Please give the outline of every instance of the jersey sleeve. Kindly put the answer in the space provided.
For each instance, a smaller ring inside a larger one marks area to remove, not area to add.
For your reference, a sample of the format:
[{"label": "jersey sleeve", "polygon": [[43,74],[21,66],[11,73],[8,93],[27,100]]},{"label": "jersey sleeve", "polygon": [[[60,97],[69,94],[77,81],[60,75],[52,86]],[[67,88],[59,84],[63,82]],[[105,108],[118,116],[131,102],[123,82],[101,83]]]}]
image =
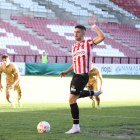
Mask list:
[{"label": "jersey sleeve", "polygon": [[17,66],[15,65],[13,65],[12,70],[12,74],[18,74],[19,72],[19,70]]},{"label": "jersey sleeve", "polygon": [[91,47],[92,46],[93,47],[95,45],[93,41],[93,39],[89,39],[87,40]]}]

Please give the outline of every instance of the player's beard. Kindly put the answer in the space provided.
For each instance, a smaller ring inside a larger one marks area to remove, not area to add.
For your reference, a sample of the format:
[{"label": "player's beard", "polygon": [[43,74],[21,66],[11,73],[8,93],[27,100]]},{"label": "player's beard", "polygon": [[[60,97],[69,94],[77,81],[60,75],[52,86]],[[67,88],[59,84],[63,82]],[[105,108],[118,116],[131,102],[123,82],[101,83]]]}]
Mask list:
[{"label": "player's beard", "polygon": [[75,40],[77,41],[81,41],[82,39],[81,35],[80,37],[76,37],[75,35]]}]

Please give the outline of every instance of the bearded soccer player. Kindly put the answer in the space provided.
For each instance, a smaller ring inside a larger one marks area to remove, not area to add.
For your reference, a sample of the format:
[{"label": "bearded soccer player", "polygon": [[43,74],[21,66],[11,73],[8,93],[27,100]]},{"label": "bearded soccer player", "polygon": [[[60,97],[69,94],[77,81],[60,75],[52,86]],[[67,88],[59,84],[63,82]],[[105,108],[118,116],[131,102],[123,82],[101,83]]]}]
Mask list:
[{"label": "bearded soccer player", "polygon": [[93,96],[98,96],[103,92],[101,91],[97,91],[83,90],[87,83],[88,83],[89,77],[88,72],[90,71],[92,62],[92,50],[93,46],[99,43],[105,39],[103,38],[105,38],[103,34],[100,30],[95,24],[95,18],[92,16],[90,16],[89,19],[89,23],[96,32],[98,36],[92,39],[84,40],[86,29],[83,25],[79,25],[75,26],[74,35],[76,42],[72,47],[72,51],[73,63],[66,71],[62,71],[59,75],[59,76],[63,77],[70,72],[74,70],[74,72],[72,80],[70,86],[70,91],[69,102],[71,110],[71,112],[73,120],[73,125],[71,129],[68,131],[64,133],[68,134],[80,133],[79,118],[79,109],[77,103],[77,99],[82,97]]},{"label": "bearded soccer player", "polygon": [[[99,69],[95,66],[93,65],[91,69],[88,74],[89,74],[89,80],[87,84],[87,85],[88,90],[94,91],[98,90],[102,90],[102,85],[103,81],[102,76]],[[95,96],[95,97],[97,104],[97,109],[101,109],[100,100],[100,96]],[[89,98],[93,100],[92,103],[92,107],[94,108],[95,107],[95,103],[94,96],[89,96]],[[98,85],[98,80],[100,80],[100,85]]]},{"label": "bearded soccer player", "polygon": [[10,93],[11,89],[13,89],[17,91],[17,99],[19,106],[22,106],[21,99],[21,91],[20,80],[20,76],[19,71],[16,65],[10,62],[9,56],[5,54],[2,55],[2,60],[3,64],[0,67],[0,91],[2,88],[1,80],[2,76],[1,78],[1,74],[3,71],[6,75],[6,86],[5,90],[6,96],[7,101],[10,103],[12,108],[15,108],[15,106],[13,102],[10,97]]}]

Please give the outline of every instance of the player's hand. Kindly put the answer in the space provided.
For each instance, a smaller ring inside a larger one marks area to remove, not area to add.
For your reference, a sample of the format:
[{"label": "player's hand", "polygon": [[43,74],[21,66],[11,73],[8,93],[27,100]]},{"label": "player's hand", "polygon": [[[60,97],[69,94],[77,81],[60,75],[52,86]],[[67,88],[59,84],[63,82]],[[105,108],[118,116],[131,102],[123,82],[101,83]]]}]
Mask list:
[{"label": "player's hand", "polygon": [[7,84],[6,88],[10,90],[13,89],[14,85],[12,84]]},{"label": "player's hand", "polygon": [[103,92],[102,88],[100,88],[98,89],[102,91],[103,94]]},{"label": "player's hand", "polygon": [[91,26],[95,25],[96,19],[92,14],[89,18],[89,23]]},{"label": "player's hand", "polygon": [[58,75],[62,77],[60,78],[65,77],[66,74],[67,76],[67,71],[63,71]]}]

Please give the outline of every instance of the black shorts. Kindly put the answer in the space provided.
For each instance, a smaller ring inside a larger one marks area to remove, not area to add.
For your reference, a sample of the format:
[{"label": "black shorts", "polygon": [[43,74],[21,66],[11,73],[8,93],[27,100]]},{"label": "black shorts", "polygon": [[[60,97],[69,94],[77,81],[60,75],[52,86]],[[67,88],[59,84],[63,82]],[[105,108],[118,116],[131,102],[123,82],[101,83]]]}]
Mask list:
[{"label": "black shorts", "polygon": [[89,78],[89,77],[88,73],[80,74],[75,74],[74,72],[73,76],[70,86],[70,93],[76,95],[80,95],[83,91],[84,88],[88,82]]}]

